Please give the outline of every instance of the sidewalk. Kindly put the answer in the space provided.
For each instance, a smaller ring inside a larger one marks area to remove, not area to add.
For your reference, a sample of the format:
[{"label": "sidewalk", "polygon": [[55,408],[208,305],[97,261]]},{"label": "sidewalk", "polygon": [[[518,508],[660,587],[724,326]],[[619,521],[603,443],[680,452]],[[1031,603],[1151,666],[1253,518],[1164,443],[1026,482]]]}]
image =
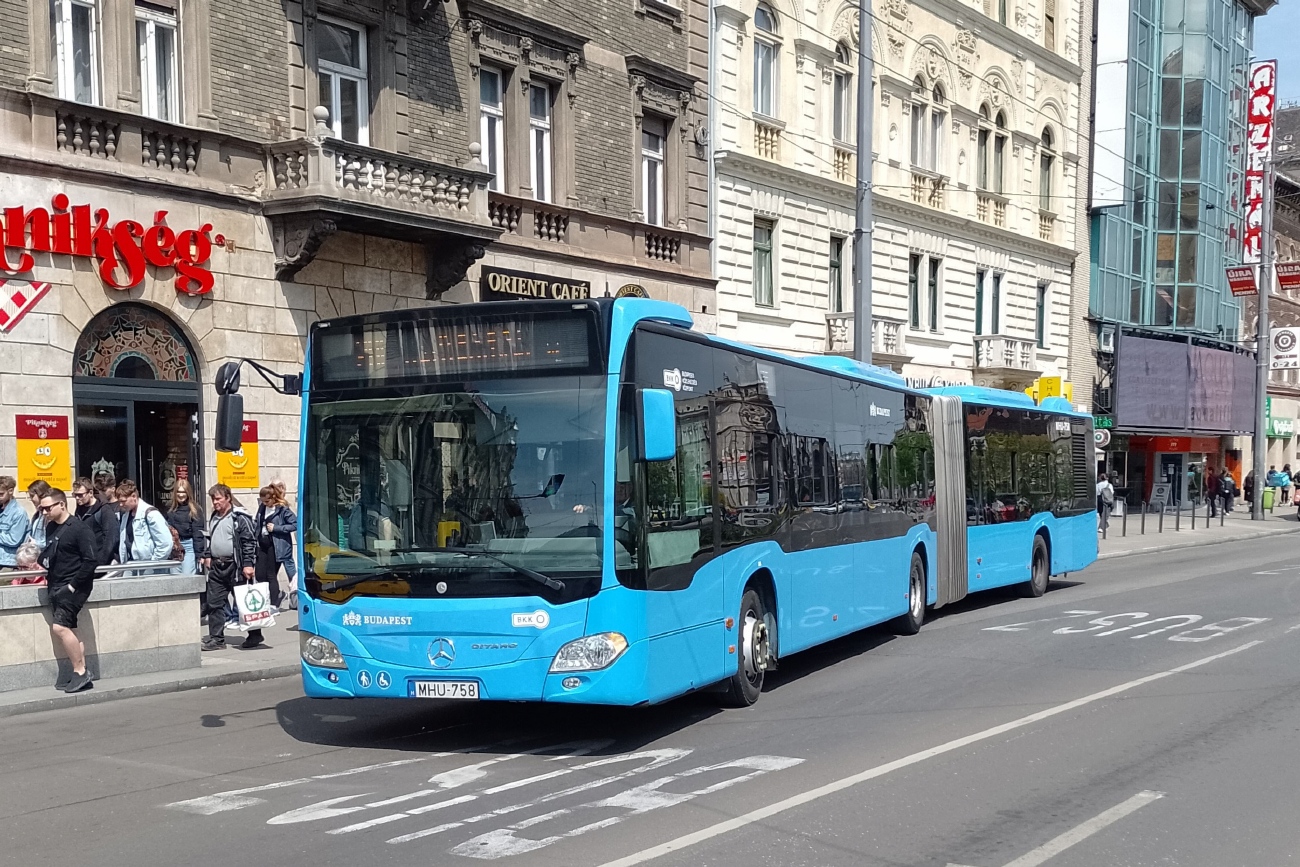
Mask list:
[{"label": "sidewalk", "polygon": [[[277,625],[264,631],[268,646],[243,652],[234,645],[243,640],[241,632],[227,629],[227,640],[234,642],[227,650],[202,653],[201,668],[169,671],[96,681],[91,689],[70,696],[50,686],[0,693],[0,717],[95,703],[117,699],[152,695],[273,678],[295,676],[300,672],[298,619],[296,611],[286,611],[277,616]],[[206,627],[195,627],[199,635],[206,635]]]},{"label": "sidewalk", "polygon": [[1175,517],[1172,510],[1164,516],[1164,533],[1159,532],[1159,514],[1146,515],[1146,533],[1141,533],[1141,513],[1129,514],[1127,520],[1127,536],[1123,535],[1123,519],[1112,515],[1106,539],[1099,538],[1099,559],[1108,559],[1171,549],[1196,547],[1284,534],[1300,531],[1295,506],[1279,506],[1262,521],[1251,521],[1248,504],[1239,501],[1234,511],[1226,516],[1221,525],[1219,517],[1212,519],[1207,528],[1204,508],[1198,511],[1194,530],[1189,512],[1181,513],[1181,530],[1175,531]]}]

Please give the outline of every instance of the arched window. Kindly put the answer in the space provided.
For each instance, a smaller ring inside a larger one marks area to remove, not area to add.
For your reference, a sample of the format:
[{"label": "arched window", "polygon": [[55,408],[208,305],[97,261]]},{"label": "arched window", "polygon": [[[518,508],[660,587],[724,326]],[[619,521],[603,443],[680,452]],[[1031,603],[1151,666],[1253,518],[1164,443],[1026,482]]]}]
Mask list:
[{"label": "arched window", "polygon": [[1004,180],[1005,174],[1005,156],[1008,138],[1006,119],[1005,113],[1000,111],[996,116],[995,121],[992,176],[993,185],[991,190],[1000,195],[1005,192]]},{"label": "arched window", "polygon": [[980,106],[977,139],[977,155],[976,176],[977,189],[985,191],[989,190],[990,172],[990,146],[992,135],[992,125],[990,107],[985,103]]},{"label": "arched window", "polygon": [[945,95],[941,86],[937,84],[932,88],[927,88],[922,78],[915,79],[915,90],[911,112],[911,160],[913,167],[935,172],[941,171],[943,154],[944,128],[947,116]]},{"label": "arched window", "polygon": [[832,120],[832,133],[835,141],[850,142],[854,140],[852,125],[852,53],[846,44],[838,43],[836,50],[832,96],[833,103]]},{"label": "arched window", "polygon": [[776,16],[770,8],[760,4],[756,9],[753,20],[755,32],[754,45],[754,112],[770,117],[776,117],[779,105],[779,30]]},{"label": "arched window", "polygon": [[1049,128],[1045,127],[1042,132],[1040,148],[1039,165],[1039,182],[1040,210],[1053,212],[1053,176],[1055,159],[1053,134]]}]

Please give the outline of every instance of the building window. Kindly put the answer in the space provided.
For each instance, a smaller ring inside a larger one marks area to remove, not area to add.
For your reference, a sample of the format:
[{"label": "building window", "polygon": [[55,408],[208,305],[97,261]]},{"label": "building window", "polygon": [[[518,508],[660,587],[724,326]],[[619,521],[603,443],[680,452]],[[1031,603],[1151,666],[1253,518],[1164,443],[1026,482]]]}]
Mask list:
[{"label": "building window", "polygon": [[851,108],[853,96],[852,86],[851,55],[849,48],[841,42],[836,48],[836,56],[832,87],[833,110],[832,114],[833,126],[832,132],[835,140],[841,142],[849,142],[854,140],[851,129]]},{"label": "building window", "polygon": [[1039,283],[1037,287],[1035,328],[1036,343],[1039,348],[1046,348],[1049,283]]},{"label": "building window", "polygon": [[1002,288],[1003,274],[995,273],[992,278],[992,289],[990,303],[990,316],[991,334],[1001,334],[1001,323],[1000,318],[1001,314]]},{"label": "building window", "polygon": [[1039,166],[1039,178],[1040,208],[1045,211],[1053,211],[1053,172],[1055,157],[1053,150],[1053,137],[1049,128],[1044,128],[1041,139]]},{"label": "building window", "polygon": [[1008,135],[1006,129],[1006,118],[1004,112],[998,112],[995,121],[992,174],[993,185],[992,191],[1000,195],[1004,193],[1005,157]]},{"label": "building window", "polygon": [[138,52],[143,114],[161,120],[175,122],[179,121],[177,45],[177,19],[175,10],[152,4],[136,4],[136,37]]},{"label": "building window", "polygon": [[922,264],[922,257],[913,253],[909,258],[908,309],[909,327],[914,330],[920,330],[921,314],[921,303],[919,287],[920,271]]},{"label": "building window", "polygon": [[549,84],[532,83],[529,88],[530,134],[530,161],[531,183],[535,200],[549,202],[552,197],[552,90]]},{"label": "building window", "polygon": [[98,37],[98,19],[95,3],[82,0],[54,0],[52,7],[54,50],[59,94],[63,99],[88,104],[99,104]]},{"label": "building window", "polygon": [[977,134],[977,150],[976,181],[978,190],[989,190],[990,142],[992,135],[991,122],[988,104],[980,106],[979,117],[979,124]]},{"label": "building window", "polygon": [[773,222],[765,220],[755,220],[753,242],[753,284],[754,302],[757,306],[774,307],[773,242],[775,226]]},{"label": "building window", "polygon": [[913,167],[939,173],[942,163],[945,121],[947,116],[945,96],[941,87],[935,86],[926,97],[922,79],[918,78],[915,83],[917,88],[911,110],[911,159]]},{"label": "building window", "polygon": [[978,336],[984,334],[985,283],[987,279],[987,271],[979,268],[976,273],[974,312],[974,334]]},{"label": "building window", "polygon": [[366,50],[366,30],[361,26],[321,17],[317,24],[317,58],[321,104],[329,110],[331,130],[336,138],[363,145],[368,145],[369,97]]},{"label": "building window", "polygon": [[759,4],[754,15],[755,36],[754,41],[754,111],[759,114],[775,118],[778,112],[779,68],[779,51],[778,30],[776,16],[769,7]]},{"label": "building window", "polygon": [[499,192],[503,190],[504,158],[504,110],[503,97],[506,77],[500,70],[484,67],[479,71],[480,97],[480,143],[482,150],[481,157],[488,171],[494,175],[488,185],[491,190]]},{"label": "building window", "polygon": [[839,313],[844,311],[843,261],[843,255],[845,247],[845,238],[838,236],[831,236],[829,252],[829,305],[831,313]]},{"label": "building window", "polygon": [[665,220],[664,211],[665,196],[664,183],[664,170],[665,148],[667,137],[667,124],[665,120],[647,115],[642,119],[641,166],[641,183],[643,210],[646,222],[653,225],[662,226]]},{"label": "building window", "polygon": [[1007,25],[1007,0],[995,0],[997,7],[997,19],[1000,24]]},{"label": "building window", "polygon": [[1056,4],[1055,0],[1044,0],[1044,45],[1050,50],[1056,51]]},{"label": "building window", "polygon": [[941,265],[941,260],[937,258],[930,258],[929,267],[927,301],[928,309],[928,327],[931,332],[939,331],[940,298],[939,284]]}]

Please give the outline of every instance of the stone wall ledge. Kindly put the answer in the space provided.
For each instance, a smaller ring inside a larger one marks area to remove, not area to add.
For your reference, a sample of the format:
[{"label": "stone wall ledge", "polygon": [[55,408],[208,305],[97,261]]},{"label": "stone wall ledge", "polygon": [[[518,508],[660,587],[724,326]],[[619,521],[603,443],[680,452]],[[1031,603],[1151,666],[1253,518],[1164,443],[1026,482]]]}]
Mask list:
[{"label": "stone wall ledge", "polygon": [[[86,605],[117,600],[132,600],[195,595],[206,587],[206,580],[200,575],[164,575],[124,578],[98,578]],[[48,607],[49,603],[48,588],[44,585],[19,585],[0,587],[0,609],[5,610]]]}]

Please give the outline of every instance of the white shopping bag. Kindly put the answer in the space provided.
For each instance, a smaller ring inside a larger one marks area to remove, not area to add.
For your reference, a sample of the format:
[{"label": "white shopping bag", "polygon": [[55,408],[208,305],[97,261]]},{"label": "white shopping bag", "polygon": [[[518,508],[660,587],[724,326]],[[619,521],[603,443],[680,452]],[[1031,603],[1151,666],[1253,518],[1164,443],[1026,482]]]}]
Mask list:
[{"label": "white shopping bag", "polygon": [[244,630],[259,629],[275,625],[276,608],[271,604],[268,584],[263,582],[235,585],[234,592],[239,618],[239,627]]}]

